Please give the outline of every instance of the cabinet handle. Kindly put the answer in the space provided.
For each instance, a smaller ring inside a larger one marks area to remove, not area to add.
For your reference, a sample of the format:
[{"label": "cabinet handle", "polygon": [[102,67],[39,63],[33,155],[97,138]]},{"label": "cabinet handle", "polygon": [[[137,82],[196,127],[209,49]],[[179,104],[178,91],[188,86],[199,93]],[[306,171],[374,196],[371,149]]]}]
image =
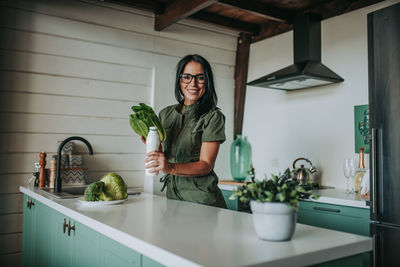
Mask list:
[{"label": "cabinet handle", "polygon": [[31,207],[35,205],[33,201],[32,200],[28,198],[27,201],[27,206],[30,210],[31,208]]},{"label": "cabinet handle", "polygon": [[377,261],[376,263],[377,259],[376,254],[377,253],[376,251],[377,247],[376,242],[377,242],[376,238],[376,234],[373,234],[373,245],[372,260],[373,258],[372,263],[373,267],[376,267],[377,265]]},{"label": "cabinet handle", "polygon": [[71,224],[70,220],[69,219],[68,228],[68,235],[69,237],[72,229],[75,233],[75,223],[72,227]]},{"label": "cabinet handle", "polygon": [[377,168],[376,149],[376,133],[377,129],[375,128],[371,128],[371,137],[370,142],[371,140],[370,147],[371,151],[370,152],[370,161],[372,164],[370,172],[371,176],[370,182],[371,188],[371,200],[372,216],[371,220],[376,220],[377,212],[376,207],[377,209],[376,188],[376,178],[377,180],[376,173]]},{"label": "cabinet handle", "polygon": [[340,213],[340,210],[336,209],[325,208],[317,207],[313,207],[313,209],[318,210],[331,212]]},{"label": "cabinet handle", "polygon": [[64,217],[63,230],[64,235],[65,234],[67,226],[66,220]]}]

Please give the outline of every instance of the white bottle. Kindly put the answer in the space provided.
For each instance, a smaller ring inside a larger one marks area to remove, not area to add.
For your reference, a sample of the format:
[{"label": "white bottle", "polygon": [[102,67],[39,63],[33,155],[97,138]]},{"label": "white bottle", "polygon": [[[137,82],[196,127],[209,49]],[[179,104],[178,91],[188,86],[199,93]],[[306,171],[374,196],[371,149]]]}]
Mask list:
[{"label": "white bottle", "polygon": [[[159,136],[157,131],[157,127],[153,126],[152,125],[149,129],[149,131],[148,135],[146,139],[146,154],[152,151],[157,151],[159,150],[160,142]],[[147,176],[157,176],[159,172],[150,173],[149,170],[151,169],[145,169],[145,172]],[[149,164],[154,161],[150,161],[152,162],[148,162],[147,164]]]}]

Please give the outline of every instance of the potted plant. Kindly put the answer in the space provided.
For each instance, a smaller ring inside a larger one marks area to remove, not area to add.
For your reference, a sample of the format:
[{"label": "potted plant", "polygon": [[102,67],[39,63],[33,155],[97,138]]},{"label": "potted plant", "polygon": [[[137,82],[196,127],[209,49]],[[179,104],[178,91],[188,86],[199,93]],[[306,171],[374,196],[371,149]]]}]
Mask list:
[{"label": "potted plant", "polygon": [[[310,180],[306,186],[300,186],[299,181],[294,178],[294,171],[290,171],[288,167],[282,175],[272,175],[271,179],[266,179],[262,181],[256,181],[254,180],[246,185],[237,188],[230,197],[232,200],[237,198],[242,202],[246,202],[250,201],[250,205],[253,216],[254,227],[258,237],[264,240],[275,241],[279,241],[290,240],[295,232],[298,204],[299,200],[303,198],[307,198],[312,194],[312,190],[307,190],[312,188]],[[314,200],[319,196],[313,196]]]}]

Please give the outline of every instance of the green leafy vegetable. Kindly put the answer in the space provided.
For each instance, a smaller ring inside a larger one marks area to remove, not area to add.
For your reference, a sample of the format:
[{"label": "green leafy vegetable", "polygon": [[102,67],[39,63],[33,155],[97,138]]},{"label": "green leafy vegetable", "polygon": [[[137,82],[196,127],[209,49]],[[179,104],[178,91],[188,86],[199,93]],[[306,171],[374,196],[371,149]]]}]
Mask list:
[{"label": "green leafy vegetable", "polygon": [[100,181],[94,182],[88,185],[85,190],[84,197],[86,201],[110,201],[115,200],[124,199],[128,197],[127,192],[127,186],[122,177],[117,174],[113,173],[107,173]]},{"label": "green leafy vegetable", "polygon": [[[262,181],[254,181],[243,186],[237,188],[230,197],[231,201],[237,198],[242,202],[246,202],[253,200],[260,203],[267,202],[281,202],[286,203],[296,210],[299,200],[310,197],[312,194],[312,190],[308,190],[305,188],[312,188],[311,181],[309,181],[306,187],[300,185],[298,180],[294,179],[294,171],[291,171],[288,167],[282,175],[272,175],[270,179],[266,179]],[[317,199],[319,196],[313,194],[312,198]]]},{"label": "green leafy vegetable", "polygon": [[104,182],[98,181],[88,185],[85,190],[84,196],[86,201],[98,201],[100,200],[100,196],[104,193],[103,192],[105,186]]},{"label": "green leafy vegetable", "polygon": [[132,106],[131,110],[135,113],[130,115],[130,125],[133,130],[139,135],[145,138],[147,137],[149,131],[149,127],[153,126],[157,127],[159,138],[162,143],[166,137],[166,133],[159,119],[152,108],[143,103],[139,103],[139,106]]},{"label": "green leafy vegetable", "polygon": [[128,197],[127,192],[127,186],[122,177],[115,173],[108,173],[99,181],[105,183],[104,190],[106,197],[110,198],[110,200],[117,200],[124,199]]}]

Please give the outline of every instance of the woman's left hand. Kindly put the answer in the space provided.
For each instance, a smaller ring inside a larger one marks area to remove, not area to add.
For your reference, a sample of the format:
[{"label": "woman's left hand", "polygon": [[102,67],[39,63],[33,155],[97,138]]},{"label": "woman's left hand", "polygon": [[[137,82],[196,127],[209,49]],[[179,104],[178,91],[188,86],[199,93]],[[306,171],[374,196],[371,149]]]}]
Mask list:
[{"label": "woman's left hand", "polygon": [[168,162],[166,158],[164,153],[160,151],[151,151],[146,155],[145,162],[145,169],[152,168],[148,171],[151,173],[159,171],[161,171],[166,174],[167,173],[169,173],[172,169],[172,164]]}]

